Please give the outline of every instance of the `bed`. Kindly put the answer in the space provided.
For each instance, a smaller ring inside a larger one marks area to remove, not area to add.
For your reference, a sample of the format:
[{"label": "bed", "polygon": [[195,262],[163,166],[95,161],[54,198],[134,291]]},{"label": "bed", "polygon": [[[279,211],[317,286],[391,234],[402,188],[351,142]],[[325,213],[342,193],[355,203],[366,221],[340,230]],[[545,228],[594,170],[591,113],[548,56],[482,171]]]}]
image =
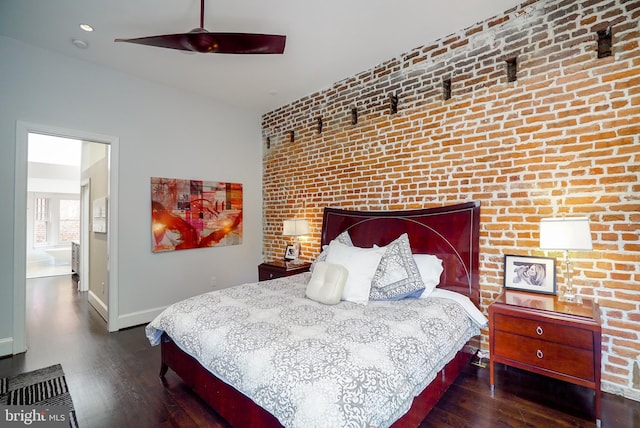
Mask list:
[{"label": "bed", "polygon": [[[356,211],[328,208],[324,210],[321,244],[324,250],[347,233],[353,246],[364,249],[389,246],[402,234],[406,234],[413,254],[435,255],[441,260],[442,270],[436,290],[426,297],[376,301],[365,304],[341,301],[335,305],[324,305],[305,298],[305,286],[314,274],[308,273],[225,289],[188,299],[171,306],[147,326],[147,335],[152,344],[161,344],[161,378],[170,368],[233,427],[330,426],[377,426],[414,427],[419,425],[468,362],[476,347],[468,345],[479,334],[483,316],[475,307],[464,311],[449,298],[464,296],[459,302],[479,306],[479,202],[470,202],[437,208],[388,212]],[[435,362],[417,358],[426,352],[441,353]],[[455,324],[454,332],[424,336],[441,330],[446,324]],[[436,320],[423,319],[423,311],[436,314]],[[475,324],[470,314],[472,309],[477,312]],[[203,332],[195,329],[201,324],[205,325]],[[419,336],[409,338],[409,330]],[[286,317],[294,324],[283,324]],[[308,322],[316,317],[316,325]],[[444,343],[454,344],[450,350]]]}]

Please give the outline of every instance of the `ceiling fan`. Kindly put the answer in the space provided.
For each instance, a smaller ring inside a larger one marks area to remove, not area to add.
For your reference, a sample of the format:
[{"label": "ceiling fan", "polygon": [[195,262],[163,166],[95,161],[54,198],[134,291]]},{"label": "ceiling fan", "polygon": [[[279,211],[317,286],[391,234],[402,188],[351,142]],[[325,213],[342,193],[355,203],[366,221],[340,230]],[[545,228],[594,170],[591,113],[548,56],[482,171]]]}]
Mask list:
[{"label": "ceiling fan", "polygon": [[201,0],[200,26],[186,33],[170,34],[127,39],[115,39],[114,42],[125,42],[180,50],[204,53],[245,54],[282,54],[285,48],[286,36],[265,34],[245,33],[210,32],[204,29],[204,0]]}]

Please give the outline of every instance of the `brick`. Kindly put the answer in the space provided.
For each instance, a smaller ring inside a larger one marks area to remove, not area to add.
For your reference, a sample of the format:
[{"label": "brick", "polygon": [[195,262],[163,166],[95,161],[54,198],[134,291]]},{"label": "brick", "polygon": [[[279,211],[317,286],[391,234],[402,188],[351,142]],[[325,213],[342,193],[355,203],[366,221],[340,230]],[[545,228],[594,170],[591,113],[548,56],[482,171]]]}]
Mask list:
[{"label": "brick", "polygon": [[[636,323],[621,321],[613,319],[608,324],[607,334],[617,337],[621,337],[632,340],[638,340],[639,338],[638,330],[640,326]],[[615,327],[616,334],[611,334],[610,330]]]},{"label": "brick", "polygon": [[616,374],[627,377],[629,376],[630,372],[628,369],[618,367],[610,365],[606,364],[608,365],[605,365],[605,370],[609,373]]},{"label": "brick", "polygon": [[[618,336],[614,336],[612,343],[614,347],[618,348],[618,354],[621,355],[630,355],[628,356],[635,355],[636,358],[640,353],[640,341],[636,341],[628,340],[624,338],[618,338]],[[625,348],[624,350],[621,348]]]},{"label": "brick", "polygon": [[629,360],[621,358],[614,356],[609,356],[607,359],[610,364],[612,364],[623,367],[627,367],[631,365],[630,364]]}]

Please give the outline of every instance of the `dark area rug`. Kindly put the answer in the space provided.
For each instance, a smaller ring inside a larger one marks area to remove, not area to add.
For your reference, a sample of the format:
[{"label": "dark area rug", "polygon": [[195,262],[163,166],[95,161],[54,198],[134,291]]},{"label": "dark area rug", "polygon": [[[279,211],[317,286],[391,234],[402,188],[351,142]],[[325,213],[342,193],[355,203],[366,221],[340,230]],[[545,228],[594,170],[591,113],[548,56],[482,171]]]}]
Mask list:
[{"label": "dark area rug", "polygon": [[78,426],[75,412],[71,396],[69,393],[62,366],[58,364],[49,367],[0,379],[0,408],[7,406],[30,406],[34,407],[65,406],[69,409],[69,417],[68,415],[69,426],[75,428]]}]

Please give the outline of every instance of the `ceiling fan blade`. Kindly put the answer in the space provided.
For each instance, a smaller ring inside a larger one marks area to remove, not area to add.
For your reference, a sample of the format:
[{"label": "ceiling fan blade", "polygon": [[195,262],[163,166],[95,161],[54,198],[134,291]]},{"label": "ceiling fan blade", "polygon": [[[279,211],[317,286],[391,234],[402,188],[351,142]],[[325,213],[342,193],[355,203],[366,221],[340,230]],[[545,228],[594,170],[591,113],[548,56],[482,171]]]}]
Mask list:
[{"label": "ceiling fan blade", "polygon": [[187,48],[184,43],[185,34],[169,34],[167,35],[163,35],[124,39],[120,38],[113,40],[116,42],[124,42],[157,47],[191,51],[192,49]]},{"label": "ceiling fan blade", "polygon": [[188,33],[173,34],[126,39],[115,39],[115,42],[125,42],[151,46],[204,53],[245,54],[283,54],[286,42],[286,36],[248,33],[212,33],[202,29],[195,29]]},{"label": "ceiling fan blade", "polygon": [[280,35],[257,34],[251,33],[207,33],[215,38],[217,45],[211,52],[215,53],[236,54],[283,54],[286,42],[286,36]]}]

